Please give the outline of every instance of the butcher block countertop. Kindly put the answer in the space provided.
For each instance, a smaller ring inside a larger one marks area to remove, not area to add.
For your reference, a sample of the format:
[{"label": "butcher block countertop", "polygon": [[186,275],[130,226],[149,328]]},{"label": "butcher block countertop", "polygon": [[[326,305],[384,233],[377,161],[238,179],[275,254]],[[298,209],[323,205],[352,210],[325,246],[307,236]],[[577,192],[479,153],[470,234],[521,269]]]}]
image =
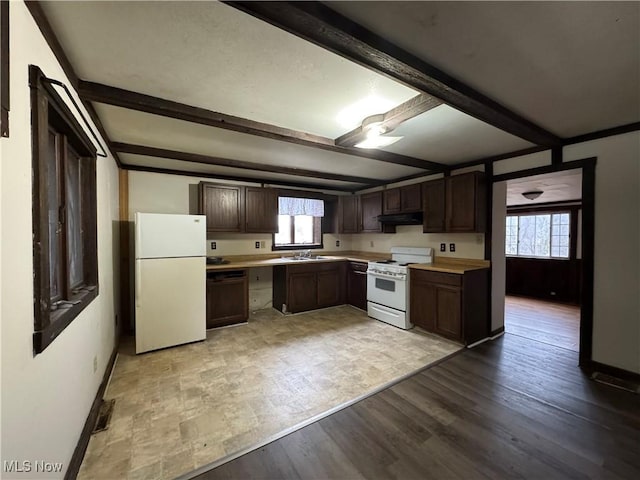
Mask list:
[{"label": "butcher block countertop", "polygon": [[257,255],[241,255],[222,257],[230,263],[213,265],[207,264],[207,271],[238,269],[273,266],[280,265],[291,265],[311,263],[318,263],[342,261],[347,260],[351,261],[366,262],[386,259],[390,258],[390,254],[386,254],[366,252],[355,252],[351,251],[337,252],[315,253],[312,249],[312,256],[316,255],[324,258],[319,259],[305,260],[288,260],[282,257],[292,257],[295,251],[288,251],[280,253]]},{"label": "butcher block countertop", "polygon": [[[230,263],[215,265],[207,265],[207,271],[254,268],[281,265],[289,265],[343,261],[345,260],[363,262],[388,259],[391,254],[351,251],[318,253],[317,255],[324,258],[309,260],[289,260],[281,257],[292,257],[294,252],[287,251],[280,254],[276,253],[259,255],[241,255],[222,257]],[[447,273],[462,274],[469,270],[476,270],[490,267],[490,262],[485,260],[454,258],[442,258],[436,257],[433,264],[414,264],[409,267],[413,269],[427,270]],[[316,255],[313,251],[311,255]]]},{"label": "butcher block countertop", "polygon": [[490,263],[488,260],[453,258],[439,258],[437,256],[432,264],[413,264],[408,267],[412,269],[432,271],[457,274],[464,274],[466,271],[484,269],[490,267]]}]

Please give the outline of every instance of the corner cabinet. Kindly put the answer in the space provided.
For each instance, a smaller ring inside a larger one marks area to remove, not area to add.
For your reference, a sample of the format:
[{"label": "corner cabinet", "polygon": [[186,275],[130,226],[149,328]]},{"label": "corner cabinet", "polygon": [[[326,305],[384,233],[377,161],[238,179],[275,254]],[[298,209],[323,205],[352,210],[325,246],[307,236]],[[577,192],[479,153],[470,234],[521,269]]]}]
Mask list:
[{"label": "corner cabinet", "polygon": [[199,213],[207,216],[207,232],[236,232],[259,233],[276,233],[278,229],[278,212],[277,191],[273,189],[216,184],[202,181],[199,185]]},{"label": "corner cabinet", "polygon": [[410,317],[413,324],[429,332],[469,345],[485,338],[489,335],[488,294],[489,269],[470,270],[462,274],[448,273],[411,269],[410,274]]},{"label": "corner cabinet", "polygon": [[345,262],[323,262],[319,263],[309,263],[294,265],[282,265],[274,266],[273,275],[273,307],[284,313],[294,313],[343,304],[345,303]]},{"label": "corner cabinet", "polygon": [[487,199],[487,188],[484,172],[471,172],[466,174],[452,176],[441,179],[426,182],[422,184],[423,233],[484,233],[486,229]]}]

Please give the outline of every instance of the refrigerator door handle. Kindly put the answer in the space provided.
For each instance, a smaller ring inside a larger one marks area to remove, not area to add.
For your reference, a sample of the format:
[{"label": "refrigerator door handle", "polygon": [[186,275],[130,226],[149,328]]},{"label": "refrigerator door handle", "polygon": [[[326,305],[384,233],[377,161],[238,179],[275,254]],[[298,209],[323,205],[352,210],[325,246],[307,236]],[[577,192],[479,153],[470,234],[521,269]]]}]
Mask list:
[{"label": "refrigerator door handle", "polygon": [[135,282],[135,289],[136,307],[140,307],[141,289],[141,271],[140,260],[136,260]]}]

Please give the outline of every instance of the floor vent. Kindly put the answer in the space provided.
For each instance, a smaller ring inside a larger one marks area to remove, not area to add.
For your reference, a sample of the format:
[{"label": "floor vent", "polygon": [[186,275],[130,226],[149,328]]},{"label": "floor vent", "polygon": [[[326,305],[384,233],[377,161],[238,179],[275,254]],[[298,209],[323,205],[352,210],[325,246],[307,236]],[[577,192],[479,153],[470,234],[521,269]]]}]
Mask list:
[{"label": "floor vent", "polygon": [[636,382],[620,379],[616,377],[606,374],[600,372],[596,372],[591,375],[591,379],[595,381],[627,391],[637,394],[640,394],[640,385]]},{"label": "floor vent", "polygon": [[103,400],[98,415],[92,434],[103,431],[108,429],[114,406],[115,402],[115,398],[110,400]]}]

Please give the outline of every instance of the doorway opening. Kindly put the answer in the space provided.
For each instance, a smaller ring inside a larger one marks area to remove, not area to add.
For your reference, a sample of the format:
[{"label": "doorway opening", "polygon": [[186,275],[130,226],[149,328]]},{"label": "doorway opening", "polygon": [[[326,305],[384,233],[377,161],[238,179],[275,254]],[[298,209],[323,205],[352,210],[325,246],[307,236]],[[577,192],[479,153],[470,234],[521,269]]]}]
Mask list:
[{"label": "doorway opening", "polygon": [[510,179],[506,183],[505,260],[505,332],[579,352],[580,320],[580,287],[582,254],[581,235],[582,221],[582,169],[575,169],[541,174],[522,178]]}]

